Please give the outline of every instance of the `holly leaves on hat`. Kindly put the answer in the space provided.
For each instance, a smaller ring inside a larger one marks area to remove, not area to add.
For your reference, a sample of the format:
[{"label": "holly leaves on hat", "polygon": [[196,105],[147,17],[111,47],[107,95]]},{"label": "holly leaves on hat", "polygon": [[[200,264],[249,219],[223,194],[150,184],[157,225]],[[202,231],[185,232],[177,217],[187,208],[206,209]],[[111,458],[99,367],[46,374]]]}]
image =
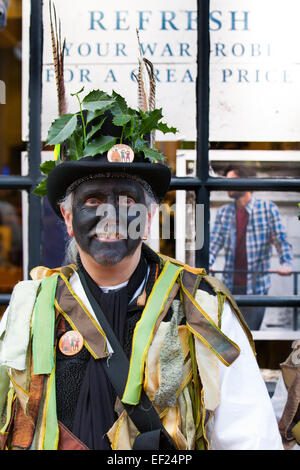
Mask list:
[{"label": "holly leaves on hat", "polygon": [[[105,153],[117,143],[121,143],[125,140],[135,153],[143,152],[146,159],[152,163],[165,161],[165,156],[155,149],[150,147],[145,137],[155,130],[165,133],[176,133],[177,129],[162,122],[162,109],[156,109],[145,111],[130,108],[123,97],[113,90],[111,95],[101,90],[94,90],[89,93],[81,100],[79,96],[85,88],[71,95],[77,98],[79,105],[79,112],[64,114],[54,120],[49,129],[46,142],[50,146],[54,145],[56,150],[56,161],[48,161],[41,165],[41,172],[47,176],[54,166],[62,162],[66,157],[72,160],[78,160],[83,157],[99,155]],[[100,134],[101,128],[107,117],[103,115],[108,109],[113,117],[112,121],[114,125],[122,128],[120,137]],[[43,180],[33,192],[41,196],[46,195],[46,180]]]}]

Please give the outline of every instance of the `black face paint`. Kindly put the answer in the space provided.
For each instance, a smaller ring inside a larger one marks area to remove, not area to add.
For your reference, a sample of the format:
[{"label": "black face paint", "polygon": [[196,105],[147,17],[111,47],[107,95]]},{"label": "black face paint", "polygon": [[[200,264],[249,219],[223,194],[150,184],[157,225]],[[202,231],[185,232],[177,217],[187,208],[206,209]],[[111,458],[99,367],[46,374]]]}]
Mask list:
[{"label": "black face paint", "polygon": [[[143,188],[139,183],[127,180],[99,178],[99,179],[83,183],[74,191],[72,223],[75,240],[83,251],[91,256],[99,265],[113,265],[119,263],[124,258],[134,253],[141,241],[141,236],[132,237],[129,229],[126,239],[124,237],[124,225],[127,230],[130,224],[134,225],[139,214],[137,211],[131,210],[135,204],[139,204],[145,207],[145,197]],[[107,239],[107,232],[104,234],[105,226],[110,234]],[[141,233],[143,233],[143,227],[141,227]]]}]

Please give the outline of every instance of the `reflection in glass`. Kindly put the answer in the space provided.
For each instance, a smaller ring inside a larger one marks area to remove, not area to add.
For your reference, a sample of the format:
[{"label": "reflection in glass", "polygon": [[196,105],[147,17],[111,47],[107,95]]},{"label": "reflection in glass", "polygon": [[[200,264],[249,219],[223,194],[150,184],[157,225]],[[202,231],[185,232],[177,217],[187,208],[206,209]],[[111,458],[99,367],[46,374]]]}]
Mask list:
[{"label": "reflection in glass", "polygon": [[[221,275],[223,281],[233,294],[240,295],[290,295],[297,294],[297,281],[293,278],[300,269],[299,252],[298,201],[299,197],[298,193],[262,192],[241,191],[213,192],[211,196],[211,226],[210,249],[210,267],[217,275]],[[260,307],[243,307],[242,310],[252,330],[260,329],[265,316],[265,309]],[[232,168],[229,177],[235,177]]]},{"label": "reflection in glass", "polygon": [[[22,260],[22,230],[21,207],[21,195],[19,191],[1,190],[0,193],[0,293],[3,294],[11,293],[15,284],[23,279]],[[0,318],[5,308],[5,307],[1,307],[0,312]]]},{"label": "reflection in glass", "polygon": [[0,76],[1,84],[4,84],[4,96],[0,95],[0,139],[1,143],[0,150],[0,175],[13,175],[20,174],[21,170],[21,152],[24,147],[21,136],[21,127],[22,97],[21,93],[22,87],[22,0],[16,0],[10,3],[8,10],[7,24],[0,34]]},{"label": "reflection in glass", "polygon": [[255,170],[257,178],[286,178],[295,177],[299,178],[300,174],[300,149],[299,142],[290,143],[282,142],[273,143],[237,142],[211,142],[209,155],[210,167],[210,176],[224,176],[224,170],[228,165],[235,164],[244,165]]}]

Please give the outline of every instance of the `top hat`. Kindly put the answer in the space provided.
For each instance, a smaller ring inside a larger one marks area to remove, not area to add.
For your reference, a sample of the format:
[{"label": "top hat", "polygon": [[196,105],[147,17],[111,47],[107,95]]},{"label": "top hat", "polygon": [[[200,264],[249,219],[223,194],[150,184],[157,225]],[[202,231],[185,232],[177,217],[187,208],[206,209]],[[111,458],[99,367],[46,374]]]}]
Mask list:
[{"label": "top hat", "polygon": [[[170,168],[164,162],[165,157],[150,146],[150,132],[144,135],[135,134],[135,142],[130,136],[129,126],[115,125],[127,121],[124,117],[124,106],[122,112],[116,114],[113,101],[111,109],[107,109],[101,113],[97,110],[96,117],[86,109],[82,114],[75,113],[75,120],[71,114],[62,116],[53,122],[48,134],[47,142],[56,144],[56,150],[59,154],[56,163],[51,161],[51,168],[46,181],[46,191],[50,204],[58,216],[61,217],[59,203],[72,189],[87,180],[108,174],[113,178],[113,175],[135,177],[145,182],[150,187],[157,202],[162,201],[169,187],[171,176]],[[140,125],[143,119],[146,126],[141,125],[141,129],[151,129],[145,120],[153,116],[153,112],[145,113],[128,108],[136,128]],[[85,139],[85,148],[83,152],[82,122],[86,123],[84,136],[92,136],[91,140]],[[80,147],[83,154],[79,159],[74,159],[74,146]],[[73,128],[67,132],[61,131],[63,125],[68,126],[73,118]],[[123,99],[123,105],[125,101],[120,95],[114,94],[117,100]],[[160,120],[161,113],[158,109],[156,114]],[[60,141],[61,146],[58,145],[58,134]],[[137,151],[134,146],[137,141]],[[122,138],[125,133],[126,139]]]}]

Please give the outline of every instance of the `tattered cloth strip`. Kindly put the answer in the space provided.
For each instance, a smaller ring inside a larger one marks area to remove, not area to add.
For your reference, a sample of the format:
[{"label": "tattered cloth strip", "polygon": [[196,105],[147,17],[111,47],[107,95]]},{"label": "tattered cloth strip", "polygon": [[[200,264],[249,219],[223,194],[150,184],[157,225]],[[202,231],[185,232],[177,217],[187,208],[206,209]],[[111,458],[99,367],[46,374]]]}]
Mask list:
[{"label": "tattered cloth strip", "polygon": [[29,449],[31,445],[34,434],[36,422],[38,417],[39,409],[43,392],[44,380],[44,376],[31,373],[28,404],[27,402],[26,411],[23,409],[19,401],[17,400],[12,439],[12,448],[21,449]]},{"label": "tattered cloth strip", "polygon": [[222,332],[216,324],[194,299],[189,291],[186,287],[190,282],[190,278],[194,275],[185,271],[182,277],[182,281],[181,285],[183,296],[183,302],[187,320],[187,325],[191,332],[210,349],[214,352],[221,361],[227,366],[233,363],[240,354],[240,350],[238,346],[225,335]]},{"label": "tattered cloth strip", "polygon": [[26,358],[30,335],[30,324],[37,293],[40,286],[40,280],[35,281],[27,280],[18,283],[14,288],[9,306],[6,326],[6,330],[3,337],[0,342],[0,364],[9,367],[19,370],[26,370]]},{"label": "tattered cloth strip", "polygon": [[293,428],[299,421],[299,415],[296,419],[297,411],[299,410],[300,402],[300,368],[296,372],[293,382],[288,389],[288,396],[286,404],[281,418],[278,424],[280,433],[282,437],[284,448],[287,450],[292,448],[296,443],[295,436],[293,432]]},{"label": "tattered cloth strip", "polygon": [[172,406],[176,406],[177,396],[177,392],[181,384],[182,380],[183,363],[184,359],[180,340],[178,332],[178,327],[183,316],[183,311],[179,301],[174,300],[172,306],[174,312],[167,331],[165,335],[160,354],[160,386],[153,400],[155,405],[163,407]]}]

